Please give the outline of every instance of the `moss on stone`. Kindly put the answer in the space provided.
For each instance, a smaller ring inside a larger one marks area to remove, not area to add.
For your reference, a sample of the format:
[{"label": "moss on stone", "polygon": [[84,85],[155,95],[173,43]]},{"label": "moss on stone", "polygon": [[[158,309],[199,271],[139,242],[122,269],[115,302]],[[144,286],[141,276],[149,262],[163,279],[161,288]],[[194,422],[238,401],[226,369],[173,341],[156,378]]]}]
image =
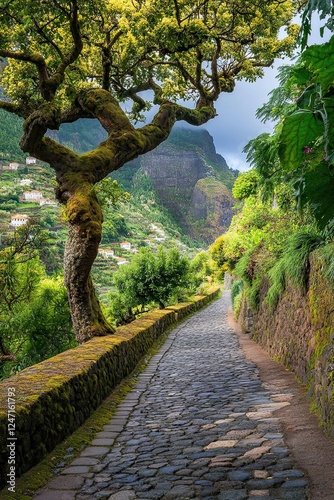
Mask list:
[{"label": "moss on stone", "polygon": [[[15,387],[16,399],[16,422],[17,454],[16,471],[18,477],[39,461],[42,457],[81,425],[122,380],[131,372],[142,357],[159,337],[177,321],[176,312],[170,309],[152,311],[130,324],[118,328],[114,335],[94,338],[88,342],[26,369],[1,383],[0,406],[0,447],[1,485],[5,484],[7,460],[7,396],[9,387]],[[193,303],[198,309],[218,296],[219,289],[215,289],[207,296],[198,298],[192,303],[181,304],[178,310],[182,318],[182,311],[193,312]]]}]

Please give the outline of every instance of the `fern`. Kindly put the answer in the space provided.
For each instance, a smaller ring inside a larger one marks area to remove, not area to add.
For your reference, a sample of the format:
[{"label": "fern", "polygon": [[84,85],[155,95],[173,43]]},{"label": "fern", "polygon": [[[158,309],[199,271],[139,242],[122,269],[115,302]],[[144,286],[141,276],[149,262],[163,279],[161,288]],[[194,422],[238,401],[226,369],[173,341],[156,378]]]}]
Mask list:
[{"label": "fern", "polygon": [[306,289],[309,276],[309,254],[314,250],[323,244],[324,241],[322,236],[314,232],[298,232],[291,236],[287,242],[283,251],[282,257],[276,263],[268,273],[270,286],[265,301],[272,307],[276,307],[279,299],[284,292],[286,287],[286,283],[288,279],[296,286],[304,290]]},{"label": "fern", "polygon": [[284,292],[286,284],[285,277],[285,265],[284,258],[280,258],[268,273],[269,281],[271,285],[267,293],[265,301],[270,307],[275,308],[277,304],[280,297]]},{"label": "fern", "polygon": [[250,264],[252,259],[253,249],[245,252],[244,254],[239,260],[235,267],[234,271],[237,277],[241,279],[245,284],[251,285],[252,278],[249,272],[249,270]]},{"label": "fern", "polygon": [[286,276],[291,279],[292,283],[304,289],[307,285],[309,274],[309,254],[323,243],[323,239],[322,236],[314,232],[298,232],[291,237],[288,241],[285,249],[283,253],[285,272]]}]

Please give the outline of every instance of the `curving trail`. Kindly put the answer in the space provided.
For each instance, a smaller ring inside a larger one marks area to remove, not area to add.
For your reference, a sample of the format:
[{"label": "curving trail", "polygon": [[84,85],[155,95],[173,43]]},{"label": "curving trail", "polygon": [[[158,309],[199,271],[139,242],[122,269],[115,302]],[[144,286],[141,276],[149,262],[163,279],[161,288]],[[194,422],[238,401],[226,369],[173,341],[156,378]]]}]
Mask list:
[{"label": "curving trail", "polygon": [[[112,500],[155,499],[172,500],[176,499],[237,500],[251,499],[316,500],[334,497],[325,495],[313,496],[314,482],[308,479],[310,472],[302,458],[305,453],[297,453],[288,430],[287,416],[300,392],[291,378],[281,366],[270,360],[264,352],[245,336],[237,335],[235,329],[226,321],[230,303],[229,292],[224,292],[221,298],[174,329],[158,354],[154,356],[145,372],[140,375],[137,385],[119,406],[115,416],[73,463],[50,481],[34,498],[40,500],[94,500],[106,498]],[[261,372],[261,380],[258,366],[250,358],[255,356]]]}]

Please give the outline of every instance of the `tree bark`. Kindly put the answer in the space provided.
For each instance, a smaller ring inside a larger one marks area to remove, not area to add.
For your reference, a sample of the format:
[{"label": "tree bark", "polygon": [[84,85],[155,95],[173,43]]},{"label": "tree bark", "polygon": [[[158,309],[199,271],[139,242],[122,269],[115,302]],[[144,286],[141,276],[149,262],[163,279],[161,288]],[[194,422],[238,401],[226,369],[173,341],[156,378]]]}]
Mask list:
[{"label": "tree bark", "polygon": [[[60,203],[66,206],[66,211],[69,223],[69,237],[65,248],[64,263],[65,284],[67,288],[74,330],[78,342],[82,343],[95,336],[110,334],[114,332],[114,328],[106,321],[94,289],[91,274],[91,269],[98,252],[98,247],[101,239],[103,216],[93,187],[98,182],[130,161],[152,150],[167,138],[176,121],[184,120],[193,125],[201,125],[216,115],[212,101],[201,100],[195,109],[189,109],[168,101],[162,101],[158,111],[150,123],[138,129],[134,128],[129,119],[116,100],[108,91],[101,89],[90,89],[79,92],[70,108],[63,112],[55,103],[44,103],[35,110],[29,108],[24,112],[25,120],[20,146],[22,150],[49,164],[55,171],[58,184],[56,196]],[[58,143],[45,135],[47,130],[57,130],[62,123],[69,123],[84,117],[97,118],[108,134],[108,138],[92,151],[79,155],[65,146]]]},{"label": "tree bark", "polygon": [[98,252],[99,243],[101,239],[103,216],[92,185],[86,185],[85,190],[80,183],[79,191],[71,194],[67,202],[67,212],[69,220],[69,236],[66,244],[64,258],[64,266],[65,284],[67,289],[73,325],[77,341],[82,344],[94,336],[100,336],[113,333],[114,329],[106,320],[104,316],[92,282],[91,269]]}]

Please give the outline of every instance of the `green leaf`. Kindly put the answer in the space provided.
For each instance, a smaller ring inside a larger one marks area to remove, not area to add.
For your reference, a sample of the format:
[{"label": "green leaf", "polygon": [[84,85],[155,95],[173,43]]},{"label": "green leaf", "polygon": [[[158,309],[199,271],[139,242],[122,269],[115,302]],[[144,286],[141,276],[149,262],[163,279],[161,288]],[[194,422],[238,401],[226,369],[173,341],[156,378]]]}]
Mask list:
[{"label": "green leaf", "polygon": [[323,134],[324,130],[323,122],[319,117],[319,115],[306,110],[302,110],[296,112],[289,116],[284,121],[280,138],[279,151],[279,155],[283,170],[290,171],[298,168],[306,157],[304,150],[318,137]]},{"label": "green leaf", "polygon": [[296,102],[297,107],[303,109],[312,107],[315,100],[318,94],[319,96],[319,90],[320,90],[319,86],[315,84],[312,84],[306,88],[299,97]]},{"label": "green leaf", "polygon": [[302,205],[309,203],[320,229],[324,229],[329,222],[334,218],[334,205],[333,201],[334,189],[334,174],[327,162],[322,162],[311,171],[307,172],[304,176],[304,184],[301,195]]},{"label": "green leaf", "polygon": [[332,87],[334,83],[334,73],[333,69],[334,65],[334,37],[332,37],[329,42],[319,45],[314,45],[305,50],[302,56],[302,60],[307,67],[314,73],[316,82],[320,84],[324,93],[326,93],[330,87]]}]

